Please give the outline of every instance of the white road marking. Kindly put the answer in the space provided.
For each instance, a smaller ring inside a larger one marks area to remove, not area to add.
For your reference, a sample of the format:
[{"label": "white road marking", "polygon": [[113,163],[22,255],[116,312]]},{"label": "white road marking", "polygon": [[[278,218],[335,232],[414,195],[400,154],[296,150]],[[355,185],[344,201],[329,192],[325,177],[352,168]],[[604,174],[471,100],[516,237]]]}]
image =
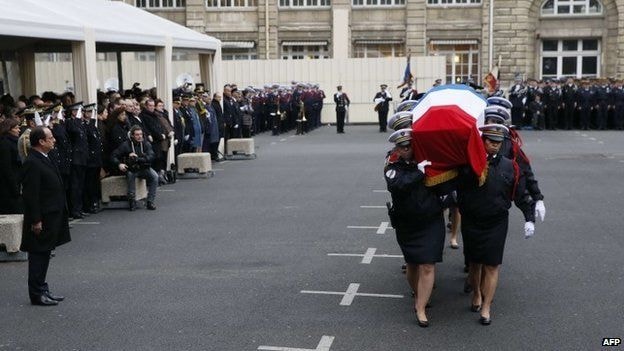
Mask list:
[{"label": "white road marking", "polygon": [[368,205],[362,205],[364,206],[360,206],[360,208],[369,209],[385,209],[388,207],[384,206]]},{"label": "white road marking", "polygon": [[224,169],[220,168],[214,168],[211,170],[216,171],[224,171]]},{"label": "white road marking", "polygon": [[381,223],[377,231],[377,234],[385,234],[386,230],[391,227],[389,227],[389,222],[381,222]]},{"label": "white road marking", "polygon": [[386,190],[371,190],[375,193],[388,193],[388,191]]},{"label": "white road marking", "polygon": [[391,298],[403,298],[403,295],[383,294],[359,293],[358,292],[360,284],[358,283],[350,283],[348,287],[346,292],[326,291],[303,290],[299,293],[310,294],[338,295],[342,295],[343,297],[339,305],[344,306],[350,306],[356,296],[374,297]]},{"label": "white road marking", "polygon": [[259,346],[257,350],[276,351],[329,351],[335,337],[333,336],[326,336],[324,335],[315,349],[292,348],[288,347],[263,346]]},{"label": "white road marking", "polygon": [[177,190],[173,189],[158,189],[158,192],[174,192]]},{"label": "white road marking", "polygon": [[68,222],[71,224],[86,225],[98,225],[101,223],[99,222],[88,222],[77,220],[76,220]]},{"label": "white road marking", "polygon": [[594,141],[597,139],[593,137],[591,137],[587,139]]},{"label": "white road marking", "polygon": [[362,257],[361,264],[371,264],[373,257],[388,258],[403,258],[403,255],[381,254],[376,254],[376,248],[368,248],[364,254],[359,254],[337,253],[329,253],[326,255],[330,256],[353,257]]},{"label": "white road marking", "polygon": [[278,140],[281,142],[287,141],[286,140],[288,139],[283,138],[283,139]]},{"label": "white road marking", "polygon": [[393,229],[393,228],[389,226],[389,222],[381,222],[381,223],[378,227],[372,226],[347,226],[348,229],[377,229],[377,234],[385,234],[386,230],[389,229]]}]

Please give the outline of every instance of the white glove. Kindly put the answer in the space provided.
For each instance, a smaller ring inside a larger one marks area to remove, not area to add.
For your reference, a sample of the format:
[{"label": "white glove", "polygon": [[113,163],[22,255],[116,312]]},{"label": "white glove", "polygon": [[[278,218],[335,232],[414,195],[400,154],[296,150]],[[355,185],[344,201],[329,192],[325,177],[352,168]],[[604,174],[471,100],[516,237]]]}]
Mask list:
[{"label": "white glove", "polygon": [[175,139],[174,141],[174,145],[178,145],[178,141],[179,143],[178,139]]},{"label": "white glove", "polygon": [[431,162],[427,160],[423,160],[423,161],[417,164],[417,168],[423,173],[425,172],[425,167],[431,165]]},{"label": "white glove", "polygon": [[535,216],[537,220],[538,216],[542,221],[544,221],[546,210],[543,200],[540,200],[536,202],[535,207]]},{"label": "white glove", "polygon": [[190,139],[190,135],[185,135],[184,138],[185,141],[188,141]]},{"label": "white glove", "polygon": [[533,236],[535,231],[535,227],[533,222],[525,222],[524,228],[525,234],[525,239],[527,239]]},{"label": "white glove", "polygon": [[239,125],[237,124],[233,126],[235,127],[233,128],[239,128]]}]

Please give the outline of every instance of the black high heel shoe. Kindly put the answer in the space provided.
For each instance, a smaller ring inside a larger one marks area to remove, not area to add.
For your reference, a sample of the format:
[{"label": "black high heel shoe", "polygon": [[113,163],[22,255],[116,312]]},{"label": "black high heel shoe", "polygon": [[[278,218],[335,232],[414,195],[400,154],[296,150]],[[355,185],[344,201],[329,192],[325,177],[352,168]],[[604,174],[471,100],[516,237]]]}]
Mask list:
[{"label": "black high heel shoe", "polygon": [[422,328],[427,328],[429,325],[429,321],[424,321],[419,319],[418,316],[417,311],[415,308],[414,311],[415,312],[418,326]]},{"label": "black high heel shoe", "polygon": [[490,325],[491,323],[491,318],[487,318],[482,316],[480,316],[479,321],[480,324],[486,326]]}]

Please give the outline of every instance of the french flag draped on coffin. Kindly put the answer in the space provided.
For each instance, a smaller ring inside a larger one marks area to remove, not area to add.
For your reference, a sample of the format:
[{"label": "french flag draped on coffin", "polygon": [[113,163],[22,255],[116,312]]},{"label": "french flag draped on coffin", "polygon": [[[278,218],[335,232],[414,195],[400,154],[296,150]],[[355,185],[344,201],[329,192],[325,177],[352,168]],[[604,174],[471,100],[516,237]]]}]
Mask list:
[{"label": "french flag draped on coffin", "polygon": [[432,164],[426,168],[425,186],[434,186],[444,183],[457,177],[459,167],[468,166],[480,180],[481,185],[485,179],[487,163],[486,158],[486,152],[478,128],[484,124],[484,111],[487,102],[469,86],[457,84],[436,86],[427,92],[412,110],[413,115],[412,132],[412,145],[417,162],[429,160]]}]

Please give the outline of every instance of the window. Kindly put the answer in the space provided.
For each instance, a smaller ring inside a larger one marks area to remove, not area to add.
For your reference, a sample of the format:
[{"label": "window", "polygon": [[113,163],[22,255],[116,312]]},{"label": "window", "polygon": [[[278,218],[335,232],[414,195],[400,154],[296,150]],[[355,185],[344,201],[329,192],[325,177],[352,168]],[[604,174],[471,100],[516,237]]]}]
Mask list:
[{"label": "window", "polygon": [[256,48],[248,49],[232,49],[222,49],[222,60],[254,60],[258,58]]},{"label": "window", "polygon": [[[446,83],[449,84],[466,82],[470,78],[474,79],[476,82],[481,81],[480,74],[480,65],[479,44],[474,41],[453,40],[445,41],[444,40],[439,43],[432,43],[429,50],[431,55],[438,56],[446,56]],[[472,43],[465,43],[467,42],[474,42]]]},{"label": "window", "polygon": [[135,6],[141,8],[178,8],[186,6],[186,0],[135,0]]},{"label": "window", "polygon": [[358,6],[404,6],[406,2],[406,0],[352,0],[352,5],[357,7]]},{"label": "window", "polygon": [[447,5],[458,6],[462,6],[479,5],[481,4],[481,0],[427,0],[427,4],[430,5],[449,6]]},{"label": "window", "polygon": [[206,7],[220,8],[235,7],[258,7],[258,0],[205,0]]},{"label": "window", "polygon": [[331,0],[280,0],[279,2],[279,6],[282,7],[327,7],[331,6]]},{"label": "window", "polygon": [[541,10],[541,15],[585,15],[602,14],[602,6],[599,0],[548,0],[543,3]]},{"label": "window", "polygon": [[135,59],[136,61],[151,62],[155,61],[155,52],[135,52]]},{"label": "window", "polygon": [[99,61],[116,61],[116,53],[112,52],[99,52],[97,53],[96,54],[96,60]]},{"label": "window", "polygon": [[542,40],[541,65],[541,74],[542,78],[576,77],[576,78],[587,77],[595,77],[599,76],[600,43],[598,39],[576,39],[554,40]]},{"label": "window", "polygon": [[72,60],[72,54],[70,53],[35,53],[35,61],[40,62],[71,62]]},{"label": "window", "polygon": [[290,44],[285,41],[282,45],[282,59],[310,59],[329,58],[329,54],[328,47],[327,43],[323,44],[314,44],[296,43]]},{"label": "window", "polygon": [[371,58],[394,57],[401,57],[405,56],[405,45],[402,43],[390,43],[388,44],[360,42],[362,43],[355,42],[353,49],[353,57],[358,58]]}]

